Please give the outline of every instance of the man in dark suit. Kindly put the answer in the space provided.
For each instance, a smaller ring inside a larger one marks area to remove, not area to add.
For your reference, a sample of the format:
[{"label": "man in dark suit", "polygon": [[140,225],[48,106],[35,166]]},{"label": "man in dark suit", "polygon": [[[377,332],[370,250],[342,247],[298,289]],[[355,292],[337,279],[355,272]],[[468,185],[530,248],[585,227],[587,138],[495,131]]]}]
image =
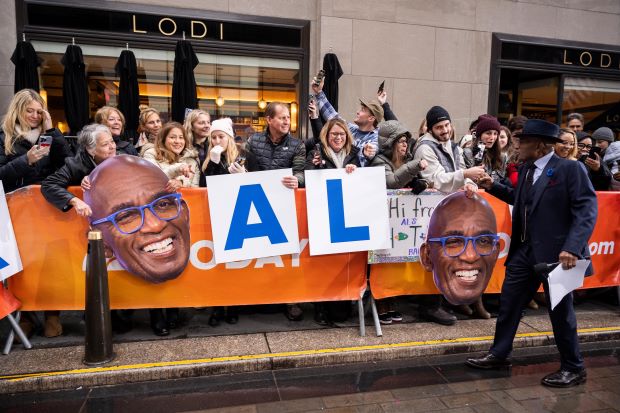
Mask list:
[{"label": "man in dark suit", "polygon": [[[514,206],[511,243],[506,263],[506,274],[502,289],[494,342],[488,354],[479,358],[469,358],[466,363],[470,367],[485,369],[510,367],[509,357],[522,312],[542,283],[547,297],[549,297],[547,278],[534,272],[534,265],[538,263],[560,263],[564,269],[574,268],[578,259],[589,257],[588,240],[592,233],[597,217],[597,204],[596,195],[584,168],[579,162],[562,159],[553,153],[552,144],[558,141],[559,129],[557,125],[541,120],[528,120],[518,137],[520,141],[520,157],[524,162],[519,171],[519,179],[515,189],[492,181],[488,176],[481,179],[478,184],[496,197]],[[554,387],[568,387],[585,382],[587,376],[579,350],[572,293],[568,293],[552,311],[547,299],[555,340],[561,357],[561,369],[542,378],[542,384]],[[586,275],[593,273],[590,267]]]}]

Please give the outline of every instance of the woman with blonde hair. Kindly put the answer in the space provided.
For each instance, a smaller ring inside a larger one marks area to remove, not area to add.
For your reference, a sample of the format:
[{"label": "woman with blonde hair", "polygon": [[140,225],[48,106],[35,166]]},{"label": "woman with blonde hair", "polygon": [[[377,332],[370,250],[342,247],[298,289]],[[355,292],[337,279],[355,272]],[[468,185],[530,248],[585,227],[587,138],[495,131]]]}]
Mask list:
[{"label": "woman with blonde hair", "polygon": [[108,127],[116,145],[116,155],[125,154],[138,156],[137,151],[133,145],[122,137],[125,125],[125,118],[121,111],[116,108],[109,106],[103,106],[95,113],[95,123],[103,125]]},{"label": "woman with blonde hair", "polygon": [[[246,153],[240,154],[237,146],[234,141],[234,134],[233,123],[230,118],[223,118],[212,121],[210,129],[210,135],[207,153],[208,154],[202,168],[205,176],[222,175],[232,173],[243,173],[249,171],[258,171],[258,166],[250,153]],[[236,324],[238,321],[238,307],[234,306],[226,307],[214,307],[208,322],[210,326],[215,327],[219,325],[222,319],[229,324]]]},{"label": "woman with blonde hair", "polygon": [[70,149],[61,132],[53,127],[52,121],[44,101],[36,91],[29,89],[23,89],[15,94],[9,105],[0,134],[0,177],[6,193],[27,185],[39,184],[48,176],[64,165],[65,158],[72,156]]},{"label": "woman with blonde hair", "polygon": [[[185,118],[184,126],[186,134],[192,143],[198,154],[199,165],[203,165],[206,159],[207,154],[208,140],[211,128],[211,118],[208,112],[198,109],[194,109]],[[204,187],[206,184],[204,173],[201,171],[199,186]]]},{"label": "woman with blonde hair", "polygon": [[140,154],[142,155],[144,151],[144,145],[148,143],[154,143],[162,127],[162,123],[159,111],[153,108],[146,108],[140,112],[138,132],[140,132],[136,148],[142,148]]},{"label": "woman with blonde hair", "polygon": [[558,136],[561,141],[554,145],[554,150],[557,156],[567,159],[572,160],[577,160],[578,149],[577,144],[577,136],[574,130],[569,128],[561,128]]},{"label": "woman with blonde hair", "polygon": [[306,164],[306,169],[325,169],[346,168],[347,172],[351,172],[360,166],[358,154],[359,150],[353,143],[353,137],[346,123],[341,118],[331,118],[323,127],[319,135],[320,147],[320,151],[315,150],[309,152]]},{"label": "woman with blonde hair", "polygon": [[[5,192],[9,192],[25,186],[39,184],[46,178],[62,167],[65,163],[65,158],[72,156],[68,145],[61,132],[53,127],[51,116],[47,110],[45,102],[36,91],[29,89],[23,89],[14,95],[9,105],[0,134],[0,176]],[[62,326],[60,322],[58,311],[45,311],[44,333],[45,337],[55,337],[62,334]],[[34,331],[35,323],[32,318],[34,314],[24,313],[20,325],[26,336],[30,337]]]},{"label": "woman with blonde hair", "polygon": [[239,149],[234,141],[234,133],[232,120],[229,118],[223,118],[212,121],[209,143],[207,150],[208,155],[202,167],[205,176],[233,173],[240,173],[248,171],[257,171],[258,167],[255,162],[254,158],[247,152],[240,153]]},{"label": "woman with blonde hair", "polygon": [[161,168],[170,179],[179,181],[181,187],[198,187],[199,183],[199,166],[196,152],[186,134],[182,125],[176,122],[168,122],[160,131],[154,143],[148,143],[144,145],[143,154],[143,158],[153,163]]}]

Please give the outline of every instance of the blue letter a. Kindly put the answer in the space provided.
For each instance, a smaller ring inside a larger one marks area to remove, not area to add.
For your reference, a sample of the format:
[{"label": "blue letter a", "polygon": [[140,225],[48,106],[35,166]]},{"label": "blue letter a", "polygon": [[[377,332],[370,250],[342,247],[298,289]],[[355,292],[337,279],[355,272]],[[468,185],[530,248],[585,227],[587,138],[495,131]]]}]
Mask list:
[{"label": "blue letter a", "polygon": [[[249,238],[268,237],[271,244],[276,244],[288,242],[283,230],[260,184],[258,184],[240,186],[225,247],[225,250],[239,249],[243,247],[244,240]],[[257,213],[260,218],[261,222],[254,224],[248,224],[249,215],[253,203]]]},{"label": "blue letter a", "polygon": [[344,206],[342,184],[342,180],[338,179],[326,180],[327,190],[328,206],[331,243],[358,241],[366,241],[370,239],[368,226],[350,227],[345,227]]}]

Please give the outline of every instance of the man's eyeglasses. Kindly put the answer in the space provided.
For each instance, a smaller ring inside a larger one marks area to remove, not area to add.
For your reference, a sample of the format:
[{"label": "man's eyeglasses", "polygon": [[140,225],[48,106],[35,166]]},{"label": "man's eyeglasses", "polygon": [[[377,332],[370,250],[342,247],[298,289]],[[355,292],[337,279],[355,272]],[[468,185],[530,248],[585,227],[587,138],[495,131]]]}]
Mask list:
[{"label": "man's eyeglasses", "polygon": [[97,225],[106,222],[112,223],[119,232],[126,235],[134,233],[138,231],[143,227],[145,210],[148,209],[154,216],[163,221],[170,221],[175,219],[179,216],[181,209],[181,194],[176,193],[162,196],[148,204],[140,206],[125,208],[118,211],[104,218],[92,222],[92,225]]},{"label": "man's eyeglasses", "polygon": [[477,254],[481,256],[487,256],[492,254],[496,249],[500,237],[496,234],[484,234],[479,236],[470,237],[453,235],[444,237],[434,238],[427,239],[427,242],[436,242],[441,243],[444,253],[446,256],[454,258],[462,254],[467,247],[467,244],[471,241]]},{"label": "man's eyeglasses", "polygon": [[586,144],[580,143],[577,145],[579,149],[588,149],[588,150],[592,149],[593,145],[588,145]]}]

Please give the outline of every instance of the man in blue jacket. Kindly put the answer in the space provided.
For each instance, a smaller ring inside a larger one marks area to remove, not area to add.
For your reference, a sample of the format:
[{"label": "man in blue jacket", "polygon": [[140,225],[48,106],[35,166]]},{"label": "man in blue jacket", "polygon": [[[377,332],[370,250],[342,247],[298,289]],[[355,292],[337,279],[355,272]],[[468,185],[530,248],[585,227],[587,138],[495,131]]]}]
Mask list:
[{"label": "man in blue jacket", "polygon": [[[559,127],[544,120],[528,120],[520,136],[520,156],[524,162],[519,171],[519,179],[515,189],[494,182],[487,175],[477,183],[499,199],[514,205],[511,243],[506,263],[506,276],[502,287],[499,315],[497,320],[494,342],[488,354],[482,357],[468,359],[466,364],[471,367],[483,369],[510,367],[509,357],[522,312],[542,283],[547,297],[549,297],[549,286],[545,277],[534,272],[534,264],[559,262],[564,269],[574,268],[578,259],[589,257],[588,241],[593,231],[597,216],[597,204],[596,195],[582,163],[563,159],[555,155],[552,148],[553,143],[558,141]],[[561,355],[561,365],[558,371],[544,377],[541,384],[553,387],[568,387],[586,382],[586,373],[578,344],[577,327],[572,294],[568,293],[552,311],[548,305],[556,344]],[[592,273],[589,267],[588,275]]]}]

